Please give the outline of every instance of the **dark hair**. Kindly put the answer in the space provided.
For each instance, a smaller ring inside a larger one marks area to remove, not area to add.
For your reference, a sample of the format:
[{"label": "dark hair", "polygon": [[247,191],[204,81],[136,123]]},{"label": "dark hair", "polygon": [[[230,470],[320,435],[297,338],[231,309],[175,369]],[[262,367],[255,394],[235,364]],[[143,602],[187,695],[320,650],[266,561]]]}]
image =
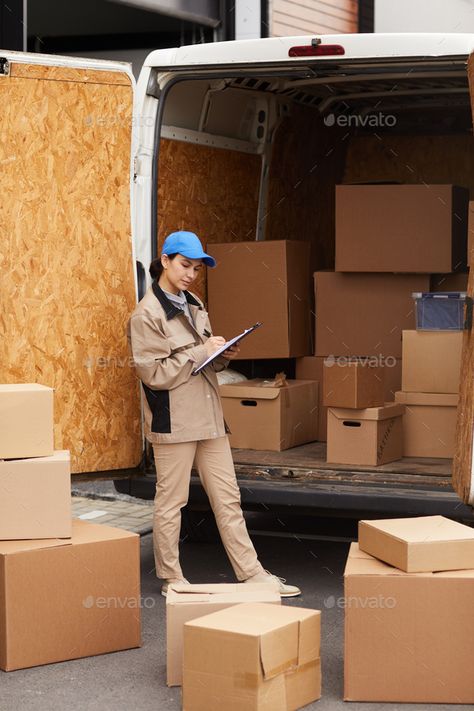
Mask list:
[{"label": "dark hair", "polygon": [[[149,272],[153,280],[154,279],[159,279],[163,271],[163,267],[159,256],[150,263]],[[173,260],[177,256],[177,252],[173,254],[167,255],[170,260]]]}]

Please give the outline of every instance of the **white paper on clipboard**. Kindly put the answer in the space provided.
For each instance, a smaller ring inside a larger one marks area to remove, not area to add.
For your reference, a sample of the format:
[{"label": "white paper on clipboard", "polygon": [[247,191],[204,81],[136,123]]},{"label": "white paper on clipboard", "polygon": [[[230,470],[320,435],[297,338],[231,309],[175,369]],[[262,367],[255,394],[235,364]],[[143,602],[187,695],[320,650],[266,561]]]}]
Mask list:
[{"label": "white paper on clipboard", "polygon": [[217,357],[221,355],[230,347],[234,345],[261,326],[262,324],[261,322],[257,322],[257,323],[245,330],[240,334],[229,340],[220,348],[208,358],[193,371],[192,375],[197,375],[203,369],[208,365],[214,361]]}]

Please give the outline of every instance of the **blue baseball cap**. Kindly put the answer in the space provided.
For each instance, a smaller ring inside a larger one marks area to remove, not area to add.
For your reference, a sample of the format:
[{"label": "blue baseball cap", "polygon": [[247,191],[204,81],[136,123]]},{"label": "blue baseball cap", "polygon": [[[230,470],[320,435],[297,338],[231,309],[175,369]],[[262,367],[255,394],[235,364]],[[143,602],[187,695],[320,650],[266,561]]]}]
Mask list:
[{"label": "blue baseball cap", "polygon": [[201,259],[208,267],[216,267],[216,262],[214,258],[204,252],[202,245],[196,234],[188,231],[178,231],[170,234],[165,239],[162,249],[162,254],[170,255],[173,254],[180,254],[191,259]]}]

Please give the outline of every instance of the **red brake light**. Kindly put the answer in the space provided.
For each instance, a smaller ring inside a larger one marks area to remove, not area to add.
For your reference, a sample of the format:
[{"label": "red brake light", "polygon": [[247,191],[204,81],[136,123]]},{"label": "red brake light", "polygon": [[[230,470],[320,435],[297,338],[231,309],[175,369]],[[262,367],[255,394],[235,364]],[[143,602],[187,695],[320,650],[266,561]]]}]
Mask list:
[{"label": "red brake light", "polygon": [[290,48],[288,53],[289,57],[323,56],[336,55],[345,55],[345,48],[341,45],[334,45],[328,44],[326,45],[318,43],[320,44],[314,44],[302,46],[295,46]]}]

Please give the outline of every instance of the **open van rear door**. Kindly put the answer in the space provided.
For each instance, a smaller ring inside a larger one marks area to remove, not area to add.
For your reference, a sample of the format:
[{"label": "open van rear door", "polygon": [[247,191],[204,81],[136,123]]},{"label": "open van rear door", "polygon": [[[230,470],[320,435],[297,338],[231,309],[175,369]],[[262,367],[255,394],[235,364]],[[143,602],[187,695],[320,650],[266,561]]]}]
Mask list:
[{"label": "open van rear door", "polygon": [[[474,506],[474,366],[474,336],[472,328],[472,310],[468,302],[467,327],[464,334],[461,368],[460,391],[456,435],[456,446],[453,464],[453,486],[464,503]],[[470,268],[468,287],[469,298],[474,299],[474,243],[470,240],[468,260]],[[474,121],[474,53],[469,56],[468,65],[468,73],[472,112]]]},{"label": "open van rear door", "polygon": [[139,388],[127,351],[126,322],[136,302],[129,194],[134,80],[128,64],[0,51],[0,98],[2,109],[1,149],[0,254],[0,300],[0,383],[38,382],[55,388],[55,448],[71,450],[73,472],[91,472],[135,467],[140,461],[142,450]]}]

